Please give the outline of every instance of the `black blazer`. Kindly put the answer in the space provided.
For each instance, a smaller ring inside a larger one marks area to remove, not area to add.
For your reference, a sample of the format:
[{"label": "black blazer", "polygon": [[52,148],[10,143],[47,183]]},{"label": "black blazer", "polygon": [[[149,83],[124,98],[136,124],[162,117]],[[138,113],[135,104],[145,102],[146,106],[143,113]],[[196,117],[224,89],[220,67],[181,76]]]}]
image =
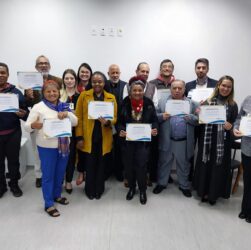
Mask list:
[{"label": "black blazer", "polygon": [[[115,96],[117,103],[119,109],[122,104],[123,100],[123,93],[124,87],[127,83],[123,81],[119,80],[118,84],[117,82],[119,90],[118,93],[119,91],[119,95],[117,96]],[[112,87],[111,86],[111,82],[112,81],[108,80],[106,82],[108,88],[108,92],[112,93],[110,92],[112,91],[110,91]]]},{"label": "black blazer", "polygon": [[[197,84],[196,80],[186,83],[185,90],[185,96],[187,96],[190,90],[194,89],[196,88],[196,84]],[[208,80],[207,87],[210,88],[215,88],[216,85],[218,81],[210,78],[208,76]]]}]

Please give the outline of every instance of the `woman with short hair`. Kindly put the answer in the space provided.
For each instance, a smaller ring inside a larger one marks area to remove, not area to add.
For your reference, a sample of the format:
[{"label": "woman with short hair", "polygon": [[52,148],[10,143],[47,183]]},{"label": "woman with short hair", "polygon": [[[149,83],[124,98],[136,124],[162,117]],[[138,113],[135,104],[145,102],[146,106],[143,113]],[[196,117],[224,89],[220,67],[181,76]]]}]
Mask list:
[{"label": "woman with short hair", "polygon": [[144,123],[151,124],[151,135],[156,136],[157,134],[158,122],[154,105],[152,101],[148,98],[144,96],[144,92],[145,80],[140,77],[132,77],[129,82],[129,95],[124,100],[122,104],[119,118],[118,133],[121,138],[122,156],[125,168],[125,175],[128,180],[129,190],[125,199],[129,200],[133,199],[136,191],[136,184],[138,185],[140,197],[140,204],[146,204],[147,200],[146,192],[147,164],[150,152],[150,142],[144,141],[129,141],[125,140],[127,134],[126,129],[126,125],[132,123]]},{"label": "woman with short hair", "polygon": [[[105,158],[108,153],[111,152],[113,139],[112,130],[112,125],[116,123],[117,119],[117,104],[114,96],[104,90],[105,82],[105,77],[103,73],[97,71],[92,74],[91,81],[92,88],[81,93],[77,103],[76,112],[79,122],[76,128],[77,147],[85,157],[86,176],[85,185],[85,192],[88,198],[91,200],[95,198],[100,199],[104,191],[105,187],[104,171],[105,163]],[[90,101],[112,102],[114,105],[114,115],[112,120],[109,120],[103,117],[99,117],[98,119],[88,119],[88,105]]]},{"label": "woman with short hair", "polygon": [[64,205],[70,204],[69,202],[65,197],[61,197],[62,184],[69,155],[69,137],[56,137],[48,138],[43,129],[43,122],[47,119],[70,119],[71,125],[76,127],[77,123],[77,117],[73,114],[69,108],[69,104],[60,102],[60,87],[54,80],[49,80],[44,83],[42,90],[42,101],[34,105],[32,109],[25,125],[26,132],[32,132],[33,130],[37,130],[36,137],[36,142],[41,163],[42,175],[42,190],[45,203],[45,210],[51,217],[58,217],[60,214],[58,210],[54,207],[54,202]]}]

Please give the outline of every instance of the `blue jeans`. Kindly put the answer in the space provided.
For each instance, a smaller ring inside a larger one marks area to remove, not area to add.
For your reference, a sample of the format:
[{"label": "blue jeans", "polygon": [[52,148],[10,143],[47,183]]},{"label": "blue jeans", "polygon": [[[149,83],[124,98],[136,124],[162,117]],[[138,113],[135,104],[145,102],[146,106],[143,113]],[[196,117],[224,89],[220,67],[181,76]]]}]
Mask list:
[{"label": "blue jeans", "polygon": [[39,147],[38,145],[38,150],[41,163],[42,175],[42,190],[45,203],[45,208],[48,208],[54,205],[54,200],[61,197],[61,195],[62,185],[66,168],[66,167],[68,160],[68,155],[67,157],[63,157],[59,153],[57,148],[47,148]]}]

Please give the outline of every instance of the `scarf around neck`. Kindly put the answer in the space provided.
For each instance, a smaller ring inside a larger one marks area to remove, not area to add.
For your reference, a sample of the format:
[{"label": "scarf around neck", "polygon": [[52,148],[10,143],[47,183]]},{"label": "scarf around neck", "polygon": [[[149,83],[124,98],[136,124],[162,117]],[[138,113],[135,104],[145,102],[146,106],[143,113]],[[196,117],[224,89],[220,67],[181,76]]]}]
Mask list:
[{"label": "scarf around neck", "polygon": [[[202,159],[203,163],[205,163],[209,161],[210,159],[212,144],[213,128],[213,124],[206,124],[205,127],[204,138],[204,142]],[[223,124],[217,124],[217,134],[216,157],[216,165],[220,165],[222,162],[224,154],[224,131]],[[218,101],[216,97],[214,97],[211,101],[209,105],[219,105]]]}]

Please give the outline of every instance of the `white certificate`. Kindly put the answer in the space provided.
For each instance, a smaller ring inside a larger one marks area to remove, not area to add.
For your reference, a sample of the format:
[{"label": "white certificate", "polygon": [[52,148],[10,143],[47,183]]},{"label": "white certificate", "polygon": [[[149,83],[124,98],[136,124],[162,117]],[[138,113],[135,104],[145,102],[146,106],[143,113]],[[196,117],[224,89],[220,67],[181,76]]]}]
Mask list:
[{"label": "white certificate", "polygon": [[57,137],[70,137],[72,136],[71,127],[71,122],[69,118],[66,118],[61,120],[59,119],[45,119],[43,122],[43,131],[46,137],[52,138]]},{"label": "white certificate", "polygon": [[190,105],[189,101],[185,100],[168,100],[166,104],[165,111],[168,113],[172,116],[178,115],[182,115],[189,114],[190,112]]},{"label": "white certificate", "polygon": [[18,84],[22,89],[33,89],[38,90],[42,88],[43,84],[43,77],[41,73],[37,72],[17,72]]},{"label": "white certificate", "polygon": [[241,118],[240,126],[239,128],[240,132],[242,132],[244,136],[248,136],[251,137],[251,116],[246,116]]},{"label": "white certificate", "polygon": [[170,89],[158,89],[157,91],[158,101],[163,98],[166,98],[171,94]]},{"label": "white certificate", "polygon": [[226,110],[225,106],[221,105],[204,105],[200,107],[199,119],[199,123],[202,124],[224,124],[226,120]]},{"label": "white certificate", "polygon": [[88,104],[88,119],[97,119],[101,117],[106,119],[109,120],[113,120],[114,116],[114,104],[113,102],[95,101],[90,101]]},{"label": "white certificate", "polygon": [[188,93],[188,96],[191,97],[192,100],[196,102],[199,102],[207,100],[212,94],[214,90],[214,88],[198,88],[194,89]]},{"label": "white certificate", "polygon": [[128,141],[151,141],[151,124],[133,123],[129,123],[127,124],[126,125],[126,134],[127,132],[126,139]]},{"label": "white certificate", "polygon": [[17,94],[5,93],[1,93],[0,96],[0,112],[15,112],[19,111],[19,105],[18,96]]}]

